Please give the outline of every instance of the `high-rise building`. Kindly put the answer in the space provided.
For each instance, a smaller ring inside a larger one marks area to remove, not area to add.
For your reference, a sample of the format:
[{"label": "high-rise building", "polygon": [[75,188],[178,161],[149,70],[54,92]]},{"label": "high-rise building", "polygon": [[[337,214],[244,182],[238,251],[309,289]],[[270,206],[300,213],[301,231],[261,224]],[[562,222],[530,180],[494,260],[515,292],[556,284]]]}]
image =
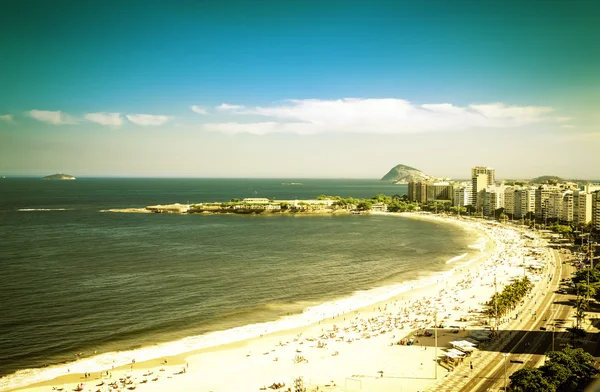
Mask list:
[{"label": "high-rise building", "polygon": [[497,186],[493,185],[488,187],[482,191],[483,199],[483,212],[485,216],[493,216],[497,209],[504,208],[505,194],[505,189],[501,186]]},{"label": "high-rise building", "polygon": [[573,222],[578,225],[584,225],[589,223],[592,221],[593,207],[592,203],[594,194],[585,191],[577,190],[573,192]]},{"label": "high-rise building", "polygon": [[574,218],[574,193],[571,189],[563,192],[562,203],[562,209],[561,213],[560,220],[564,222],[573,222]]},{"label": "high-rise building", "polygon": [[488,185],[488,175],[483,173],[477,173],[472,179],[472,191],[471,202],[473,206],[478,210],[476,211],[481,211],[484,201],[482,197],[482,193]]},{"label": "high-rise building", "polygon": [[413,202],[422,203],[427,203],[427,183],[422,181],[417,182],[409,182],[408,187],[408,195],[409,201]]},{"label": "high-rise building", "polygon": [[495,183],[495,169],[488,167],[481,166],[477,166],[471,169],[471,178],[473,178],[480,174],[486,174],[487,176],[487,185],[494,185]]},{"label": "high-rise building", "polygon": [[454,188],[454,194],[453,205],[456,206],[462,207],[466,206],[471,205],[472,187],[472,183],[468,183],[466,184],[460,185]]},{"label": "high-rise building", "polygon": [[[573,191],[577,189],[577,185],[573,183],[562,183],[564,184],[552,185],[541,185],[536,189],[535,204],[535,216],[539,219],[557,219],[569,222],[573,220]],[[567,210],[563,211],[563,206],[566,206]]]},{"label": "high-rise building", "polygon": [[535,217],[539,219],[543,219],[547,218],[548,202],[549,195],[552,189],[549,185],[540,185],[535,191]]},{"label": "high-rise building", "polygon": [[454,186],[451,182],[443,181],[441,182],[436,182],[427,184],[427,201],[448,201],[452,202],[454,195]]},{"label": "high-rise building", "polygon": [[593,194],[592,198],[593,202],[593,226],[596,231],[600,231],[600,191],[598,191]]},{"label": "high-rise building", "polygon": [[509,186],[505,188],[504,193],[504,210],[505,214],[507,214],[511,216],[514,216],[515,197],[515,188],[511,186]]},{"label": "high-rise building", "polygon": [[536,194],[536,190],[532,188],[524,188],[520,189],[516,189],[514,196],[514,217],[518,219],[525,218],[528,213],[533,213],[535,210]]}]

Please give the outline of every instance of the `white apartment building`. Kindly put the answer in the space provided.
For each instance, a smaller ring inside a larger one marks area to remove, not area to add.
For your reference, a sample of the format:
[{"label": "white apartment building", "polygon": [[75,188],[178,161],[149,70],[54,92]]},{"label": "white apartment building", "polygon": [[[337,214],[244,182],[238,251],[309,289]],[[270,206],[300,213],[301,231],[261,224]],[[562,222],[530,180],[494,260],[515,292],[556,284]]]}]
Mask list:
[{"label": "white apartment building", "polygon": [[[535,214],[536,218],[547,219],[563,219],[562,203],[562,199],[564,196],[564,192],[569,191],[577,190],[576,184],[572,183],[564,183],[556,185],[541,185],[536,189],[535,198]],[[567,211],[567,216],[572,216],[572,211]]]},{"label": "white apartment building", "polygon": [[512,216],[514,215],[515,195],[515,189],[513,186],[509,186],[505,188],[504,193],[504,213]]},{"label": "white apartment building", "polygon": [[446,181],[442,181],[438,182],[427,184],[427,201],[448,201],[452,202],[454,197],[454,184]]},{"label": "white apartment building", "polygon": [[553,189],[548,192],[545,213],[544,218],[551,219],[562,219],[563,211],[562,212],[563,205],[563,201],[564,191],[557,189]]},{"label": "white apartment building", "polygon": [[472,194],[472,184],[469,183],[468,185],[461,185],[455,188],[454,191],[453,205],[455,206],[464,207],[472,204],[471,200]]},{"label": "white apartment building", "polygon": [[471,169],[471,178],[477,177],[477,175],[482,174],[488,175],[487,176],[487,185],[495,185],[495,169],[489,167],[481,166],[476,166]]},{"label": "white apartment building", "polygon": [[597,191],[599,192],[595,192],[592,196],[593,204],[593,225],[595,229],[596,230],[600,231],[600,191]]},{"label": "white apartment building", "polygon": [[574,198],[573,203],[573,222],[579,225],[584,225],[589,223],[592,221],[593,213],[593,197],[594,195],[586,191],[576,190],[573,194]]},{"label": "white apartment building", "polygon": [[484,202],[483,197],[483,192],[488,185],[488,180],[489,178],[487,174],[483,173],[477,173],[472,179],[472,190],[471,203],[479,212],[483,206]]},{"label": "white apartment building", "polygon": [[505,195],[505,191],[504,187],[500,186],[489,186],[482,191],[483,197],[483,211],[484,215],[489,216],[493,216],[496,210],[500,208],[504,208]]},{"label": "white apartment building", "polygon": [[595,184],[589,183],[584,186],[584,191],[591,194],[596,192],[600,190],[600,184]]},{"label": "white apartment building", "polygon": [[529,212],[535,212],[535,204],[536,200],[535,198],[536,192],[534,188],[522,188],[520,189],[516,189],[514,193],[514,217],[519,219],[526,217]]},{"label": "white apartment building", "polygon": [[574,192],[570,190],[563,192],[562,208],[561,221],[566,222],[573,222],[574,218]]}]

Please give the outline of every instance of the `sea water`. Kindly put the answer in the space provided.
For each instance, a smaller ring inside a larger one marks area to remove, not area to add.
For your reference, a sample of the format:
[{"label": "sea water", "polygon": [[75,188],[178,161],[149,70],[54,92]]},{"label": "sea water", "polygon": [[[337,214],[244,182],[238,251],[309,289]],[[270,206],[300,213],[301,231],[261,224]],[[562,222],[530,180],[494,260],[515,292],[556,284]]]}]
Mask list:
[{"label": "sea water", "polygon": [[111,179],[80,179],[68,182],[33,179],[8,179],[0,183],[0,375],[0,391],[73,372],[94,372],[137,361],[168,356],[304,325],[380,301],[438,279],[481,251],[485,241],[477,234],[446,224],[381,216],[266,216],[127,214],[99,212],[106,209],[180,202],[225,201],[235,197],[262,197],[286,199],[308,199],[323,194],[369,198],[377,193],[404,194],[407,187],[366,180],[285,180]]}]

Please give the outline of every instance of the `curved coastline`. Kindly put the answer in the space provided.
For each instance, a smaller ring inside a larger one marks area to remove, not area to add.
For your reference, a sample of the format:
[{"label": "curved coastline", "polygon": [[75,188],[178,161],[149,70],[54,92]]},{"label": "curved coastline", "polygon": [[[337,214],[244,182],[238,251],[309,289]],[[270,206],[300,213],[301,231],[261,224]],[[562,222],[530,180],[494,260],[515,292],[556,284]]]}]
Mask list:
[{"label": "curved coastline", "polygon": [[[8,390],[21,389],[26,386],[33,387],[68,384],[76,381],[79,373],[88,372],[96,372],[110,370],[113,362],[116,372],[129,370],[130,359],[136,359],[136,369],[158,367],[163,358],[167,359],[171,365],[185,363],[192,357],[212,352],[224,351],[234,348],[244,347],[259,343],[265,338],[281,337],[301,333],[319,325],[330,325],[346,315],[368,313],[372,307],[380,307],[391,301],[403,300],[408,297],[415,298],[428,293],[443,281],[457,278],[456,272],[468,266],[471,270],[485,261],[486,254],[479,239],[477,248],[483,257],[467,260],[456,260],[441,273],[434,273],[419,279],[398,284],[379,287],[365,292],[356,293],[350,297],[332,301],[308,308],[301,314],[270,322],[250,326],[251,330],[242,331],[246,326],[225,331],[219,331],[199,336],[190,337],[162,345],[147,347],[129,352],[108,353],[80,360],[76,362],[44,369],[36,375],[37,381],[36,385],[30,382],[14,387],[0,386],[0,390]],[[418,214],[397,214],[387,213],[383,215],[397,216],[414,219],[422,219],[438,223],[455,225],[467,230],[477,230],[480,240],[483,235],[495,249],[494,241],[483,229],[474,227],[471,223]],[[221,340],[216,335],[225,333],[230,334],[230,339]],[[69,375],[60,375],[68,365],[72,371]],[[21,382],[34,375],[21,373]],[[120,355],[121,359],[118,363],[109,360],[116,355]],[[294,323],[299,317],[303,319],[301,323]],[[198,342],[199,338],[206,338],[206,342]],[[171,345],[168,350],[163,350],[167,345]],[[488,253],[494,251],[487,248]]]}]

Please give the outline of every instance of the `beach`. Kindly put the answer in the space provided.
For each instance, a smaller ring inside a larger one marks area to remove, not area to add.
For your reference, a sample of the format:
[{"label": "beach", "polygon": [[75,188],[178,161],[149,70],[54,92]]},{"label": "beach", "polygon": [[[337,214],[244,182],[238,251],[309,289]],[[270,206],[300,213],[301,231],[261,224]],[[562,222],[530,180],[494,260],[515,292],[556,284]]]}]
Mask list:
[{"label": "beach", "polygon": [[[133,362],[129,365],[92,373],[87,377],[83,374],[70,374],[20,390],[29,391],[73,390],[82,384],[80,390],[89,391],[129,390],[156,391],[169,389],[179,391],[252,391],[293,388],[294,380],[301,377],[308,390],[343,391],[422,391],[435,385],[436,380],[448,375],[449,370],[436,362],[450,346],[450,342],[463,339],[474,331],[485,331],[495,324],[480,315],[483,305],[493,293],[523,274],[523,263],[532,241],[524,238],[521,232],[512,227],[420,214],[385,214],[391,219],[424,219],[445,224],[461,225],[464,229],[476,231],[485,241],[492,240],[493,247],[482,242],[475,245],[481,256],[476,258],[456,257],[448,262],[452,268],[431,280],[429,285],[400,293],[383,301],[347,313],[341,312],[309,326],[270,333],[267,329],[262,336],[225,345],[146,362]],[[444,328],[437,328],[437,351],[432,336],[435,321]],[[500,329],[508,319],[499,322]],[[541,255],[544,260],[549,261],[548,255]],[[544,278],[536,285],[543,286]]]}]

